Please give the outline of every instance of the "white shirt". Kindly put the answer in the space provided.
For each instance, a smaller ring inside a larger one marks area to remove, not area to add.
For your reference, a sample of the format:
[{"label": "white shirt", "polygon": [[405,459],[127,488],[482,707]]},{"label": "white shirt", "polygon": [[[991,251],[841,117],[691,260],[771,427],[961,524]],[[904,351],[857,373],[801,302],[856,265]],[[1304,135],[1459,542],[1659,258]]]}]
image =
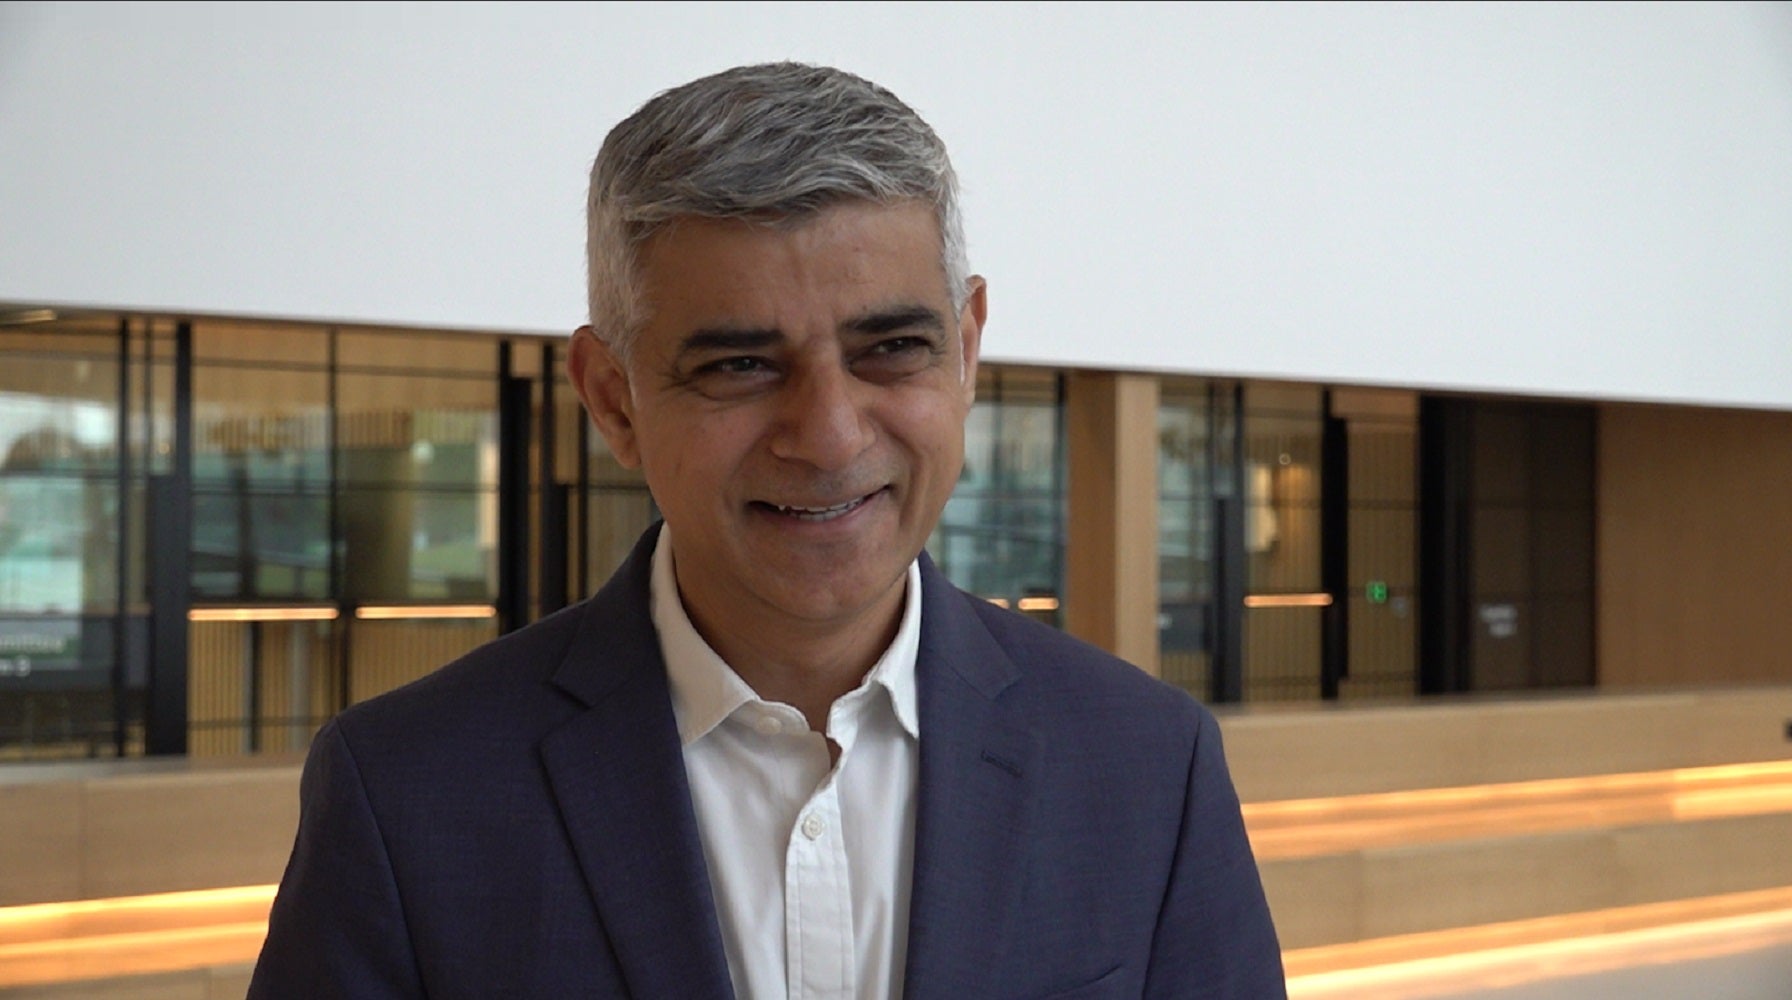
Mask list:
[{"label": "white shirt", "polygon": [[[697,634],[677,595],[670,531],[663,527],[656,546],[651,583],[651,611],[667,670],[695,811],[735,993],[743,1000],[883,999],[902,995],[912,868],[919,732],[915,680],[920,614],[920,573],[915,563],[908,570],[904,613],[894,640],[857,688],[838,699],[829,711],[826,735],[812,731],[794,706],[762,700]],[[830,770],[828,736],[841,750]]]}]

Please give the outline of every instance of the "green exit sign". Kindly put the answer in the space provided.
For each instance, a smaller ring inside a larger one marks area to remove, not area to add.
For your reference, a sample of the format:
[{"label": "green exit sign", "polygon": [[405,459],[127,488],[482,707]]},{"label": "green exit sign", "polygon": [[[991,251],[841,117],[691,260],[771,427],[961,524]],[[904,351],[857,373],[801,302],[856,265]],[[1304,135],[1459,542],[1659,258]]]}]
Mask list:
[{"label": "green exit sign", "polygon": [[1385,581],[1375,580],[1368,582],[1365,588],[1365,595],[1368,601],[1373,604],[1385,604],[1389,598],[1389,590]]}]

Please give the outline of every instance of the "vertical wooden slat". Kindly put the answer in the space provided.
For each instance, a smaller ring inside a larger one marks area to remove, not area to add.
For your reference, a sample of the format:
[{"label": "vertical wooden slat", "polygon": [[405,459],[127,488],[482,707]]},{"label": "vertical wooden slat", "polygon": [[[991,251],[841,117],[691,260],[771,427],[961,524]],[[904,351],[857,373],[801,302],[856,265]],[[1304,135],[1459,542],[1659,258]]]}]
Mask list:
[{"label": "vertical wooden slat", "polygon": [[354,623],[349,652],[351,667],[349,695],[351,703],[361,701],[425,676],[497,635],[497,623],[490,619],[468,621],[366,621]]},{"label": "vertical wooden slat", "polygon": [[1066,394],[1069,483],[1069,523],[1063,619],[1068,632],[1111,651],[1154,675],[1159,672],[1157,526],[1157,436],[1158,380],[1153,376],[1099,372],[1075,372],[1067,379]]}]

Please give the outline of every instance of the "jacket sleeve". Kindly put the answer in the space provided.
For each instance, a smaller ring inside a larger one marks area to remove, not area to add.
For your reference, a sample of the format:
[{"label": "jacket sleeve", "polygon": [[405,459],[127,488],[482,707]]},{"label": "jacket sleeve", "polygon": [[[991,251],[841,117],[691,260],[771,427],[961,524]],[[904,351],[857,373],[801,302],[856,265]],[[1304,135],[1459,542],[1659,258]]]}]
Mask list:
[{"label": "jacket sleeve", "polygon": [[1188,779],[1182,824],[1171,875],[1153,939],[1145,995],[1154,998],[1210,998],[1230,1000],[1285,999],[1286,987],[1279,945],[1224,757],[1219,728],[1212,715],[1202,708]]},{"label": "jacket sleeve", "polygon": [[315,1000],[334,997],[407,998],[424,996],[389,855],[353,754],[336,723],[331,721],[315,737],[301,779],[301,814],[295,846],[273,905],[267,934],[248,992],[248,1000]]}]

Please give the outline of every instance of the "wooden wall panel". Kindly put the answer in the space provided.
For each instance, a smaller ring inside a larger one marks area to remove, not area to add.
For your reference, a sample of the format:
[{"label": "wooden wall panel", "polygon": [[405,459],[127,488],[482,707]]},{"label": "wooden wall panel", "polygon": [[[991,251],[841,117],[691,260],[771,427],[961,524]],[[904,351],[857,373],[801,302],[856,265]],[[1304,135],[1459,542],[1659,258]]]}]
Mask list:
[{"label": "wooden wall panel", "polygon": [[1152,376],[1095,372],[1072,372],[1066,382],[1066,422],[1069,495],[1069,517],[1063,622],[1068,632],[1120,656],[1152,674],[1158,675],[1157,452],[1158,381]]},{"label": "wooden wall panel", "polygon": [[293,753],[219,761],[147,760],[66,763],[29,779],[0,783],[0,907],[48,902],[277,882],[291,850],[299,814],[298,787],[302,757]]},{"label": "wooden wall panel", "polygon": [[0,784],[0,907],[51,900],[78,898],[82,890],[83,797],[80,786],[71,782],[23,782],[15,784]]},{"label": "wooden wall panel", "polygon": [[1270,607],[1243,609],[1244,699],[1247,703],[1282,703],[1317,702],[1320,696],[1320,653],[1323,630],[1321,609],[1312,607]]},{"label": "wooden wall panel", "polygon": [[354,623],[350,635],[349,661],[350,665],[349,703],[359,702],[424,676],[496,636],[496,622],[491,619],[469,621],[359,621]]},{"label": "wooden wall panel", "polygon": [[1727,690],[1598,696],[1437,699],[1397,706],[1362,706],[1343,711],[1226,710],[1220,717],[1231,774],[1243,802],[1256,802],[1706,766],[1742,762],[1792,759],[1792,742],[1785,738],[1785,722],[1792,717],[1792,685]]},{"label": "wooden wall panel", "polygon": [[1600,685],[1607,687],[1694,685],[1719,683],[1792,681],[1792,413],[1717,410],[1659,406],[1608,405],[1600,410],[1596,554],[1598,586],[1596,620]]},{"label": "wooden wall panel", "polygon": [[194,757],[211,757],[245,753],[248,747],[243,726],[247,713],[247,647],[250,625],[238,622],[189,623],[189,668],[188,686],[189,754]]},{"label": "wooden wall panel", "polygon": [[308,747],[317,728],[337,710],[336,700],[339,683],[332,655],[331,623],[295,622],[291,623],[265,623],[260,630],[258,657],[261,673],[257,691],[258,732],[257,747],[260,752],[287,750],[301,751]]}]

